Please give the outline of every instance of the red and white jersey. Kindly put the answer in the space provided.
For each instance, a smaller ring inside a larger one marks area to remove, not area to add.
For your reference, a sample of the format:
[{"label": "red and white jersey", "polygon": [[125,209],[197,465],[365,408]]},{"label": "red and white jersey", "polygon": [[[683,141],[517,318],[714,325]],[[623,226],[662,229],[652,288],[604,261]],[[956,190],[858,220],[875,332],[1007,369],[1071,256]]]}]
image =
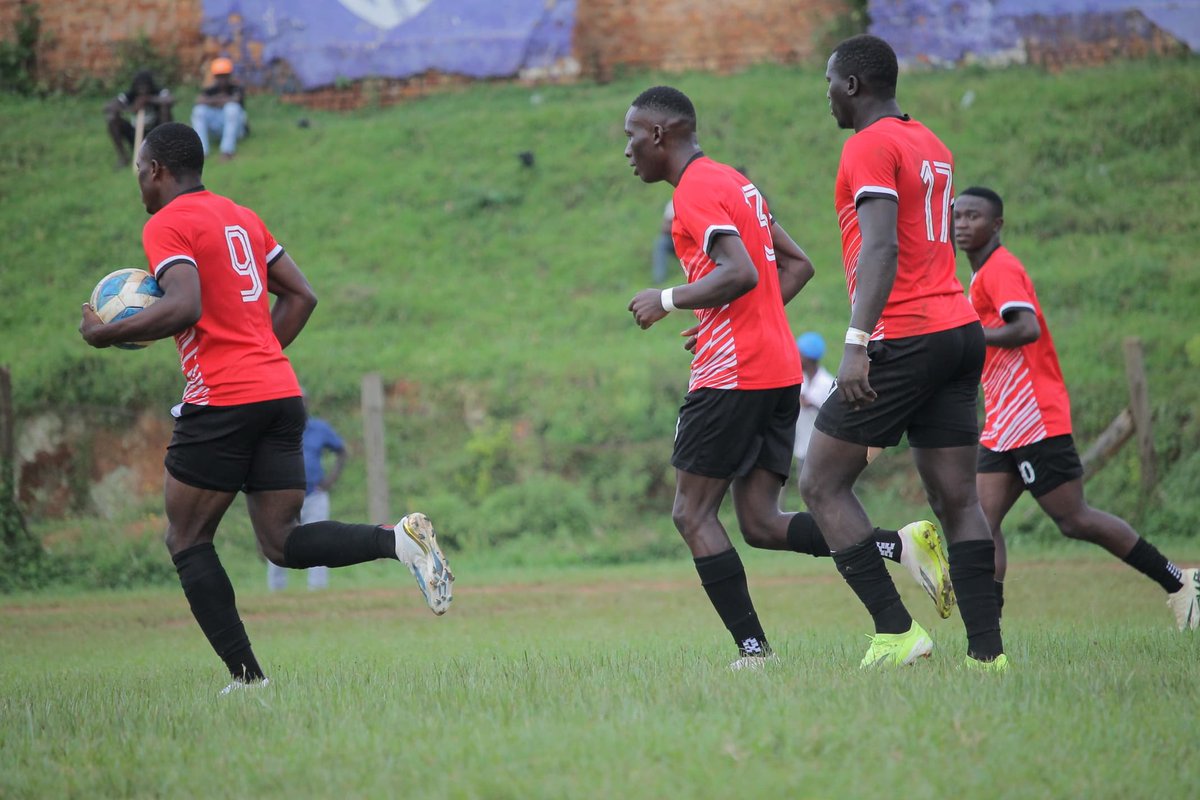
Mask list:
[{"label": "red and white jersey", "polygon": [[198,405],[228,406],[296,396],[300,394],[297,378],[274,333],[267,282],[267,267],[284,252],[254,212],[202,188],[179,195],[151,217],[143,229],[143,244],[151,273],[157,277],[173,265],[191,264],[198,270],[201,289],[202,312],[198,323],[174,336],[186,382],[182,401]]},{"label": "red and white jersey", "polygon": [[985,405],[985,424],[979,442],[990,450],[1005,451],[1071,432],[1070,402],[1051,335],[1029,276],[1017,258],[1002,246],[992,253],[971,280],[970,301],[986,328],[995,328],[1004,325],[1004,313],[1017,309],[1025,309],[1035,313],[1041,332],[1038,340],[1018,348],[987,347],[982,380]]},{"label": "red and white jersey", "polygon": [[755,288],[722,307],[694,310],[701,326],[691,367],[689,391],[701,388],[756,390],[801,384],[802,376],[801,364],[784,309],[770,228],[772,220],[766,201],[752,182],[735,170],[701,155],[687,165],[673,195],[675,218],[671,227],[675,248],[690,284],[701,279],[717,266],[709,254],[717,235],[739,235],[760,276]]},{"label": "red and white jersey", "polygon": [[851,136],[844,144],[835,185],[835,203],[841,232],[844,267],[851,304],[856,300],[857,269],[862,243],[856,207],[866,198],[887,198],[897,203],[898,262],[894,284],[873,334],[872,339],[897,339],[957,328],[976,319],[955,272],[955,254],[952,242],[953,157],[949,150],[929,129],[911,118],[884,117]]}]

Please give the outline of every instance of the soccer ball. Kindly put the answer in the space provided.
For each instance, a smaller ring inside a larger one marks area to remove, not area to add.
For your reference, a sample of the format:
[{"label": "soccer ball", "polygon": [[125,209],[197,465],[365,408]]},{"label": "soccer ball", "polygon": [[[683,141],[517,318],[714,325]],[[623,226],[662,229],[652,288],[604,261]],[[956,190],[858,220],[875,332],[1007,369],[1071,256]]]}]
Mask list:
[{"label": "soccer ball", "polygon": [[[126,318],[147,308],[163,296],[163,292],[154,277],[145,270],[138,268],[124,268],[112,272],[99,281],[91,296],[90,305],[104,323]],[[114,346],[123,349],[142,349],[152,342],[139,343],[121,343]]]}]

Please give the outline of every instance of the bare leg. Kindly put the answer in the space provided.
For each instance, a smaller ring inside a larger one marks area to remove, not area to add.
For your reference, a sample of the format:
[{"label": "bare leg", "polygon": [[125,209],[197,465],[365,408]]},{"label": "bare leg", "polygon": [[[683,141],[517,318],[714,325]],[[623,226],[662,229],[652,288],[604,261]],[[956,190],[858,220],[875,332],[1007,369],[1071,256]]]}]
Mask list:
[{"label": "bare leg", "polygon": [[994,472],[996,473],[979,473],[976,478],[976,485],[981,507],[992,531],[996,552],[996,581],[1003,581],[1006,576],[1007,563],[1006,554],[1006,546],[1001,527],[1003,520],[1024,490],[1024,485],[1019,477],[1012,473]]},{"label": "bare leg", "polygon": [[778,474],[762,469],[755,469],[747,476],[735,478],[732,483],[732,496],[739,526],[744,539],[751,547],[773,550],[790,550],[788,539],[788,527],[795,514],[781,511],[779,503],[782,492],[781,478]]},{"label": "bare leg", "polygon": [[859,543],[871,537],[873,529],[868,516],[853,490],[857,478],[867,466],[865,446],[839,440],[829,436],[818,430],[813,430],[800,479],[800,490],[805,503],[816,520],[831,550],[838,551]]},{"label": "bare leg", "polygon": [[1037,498],[1037,502],[1056,524],[1063,535],[1069,538],[1090,542],[1099,545],[1115,556],[1122,559],[1129,555],[1140,537],[1125,520],[1108,513],[1091,507],[1085,502],[1082,479],[1074,479]]},{"label": "bare leg", "polygon": [[677,470],[677,488],[672,513],[673,522],[695,558],[715,555],[730,549],[733,545],[718,517],[720,506],[730,485],[730,480],[702,476]]}]

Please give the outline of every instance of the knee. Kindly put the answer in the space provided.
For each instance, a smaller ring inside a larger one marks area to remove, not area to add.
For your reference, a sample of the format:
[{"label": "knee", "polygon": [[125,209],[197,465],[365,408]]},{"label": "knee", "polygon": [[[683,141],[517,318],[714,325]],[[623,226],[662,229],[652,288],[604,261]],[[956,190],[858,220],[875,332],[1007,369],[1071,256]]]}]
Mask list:
[{"label": "knee", "polygon": [[164,544],[172,556],[197,545],[213,541],[211,536],[206,537],[200,532],[187,530],[173,525],[168,525],[164,535]]},{"label": "knee", "polygon": [[286,568],[288,566],[283,547],[270,542],[261,542],[260,545],[264,556],[268,561],[277,566]]},{"label": "knee", "polygon": [[760,516],[753,516],[743,517],[739,516],[739,525],[744,541],[753,548],[768,548],[773,541],[772,534],[772,528],[768,520]]},{"label": "knee", "polygon": [[672,510],[672,519],[677,531],[687,539],[702,527],[704,523],[711,515],[694,505],[677,500]]},{"label": "knee", "polygon": [[1055,517],[1054,520],[1062,535],[1068,538],[1078,540],[1088,540],[1090,536],[1090,527],[1088,523],[1086,511],[1081,509],[1059,517]]},{"label": "knee", "polygon": [[826,503],[831,494],[829,488],[820,481],[811,473],[807,471],[802,471],[798,484],[799,491],[805,504],[809,509],[818,508]]}]

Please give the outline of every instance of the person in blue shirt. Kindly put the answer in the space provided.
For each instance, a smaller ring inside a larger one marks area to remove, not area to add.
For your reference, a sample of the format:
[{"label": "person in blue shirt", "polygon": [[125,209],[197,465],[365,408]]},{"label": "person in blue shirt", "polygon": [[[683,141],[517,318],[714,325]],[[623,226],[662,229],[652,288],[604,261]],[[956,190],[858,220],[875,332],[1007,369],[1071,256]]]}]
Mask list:
[{"label": "person in blue shirt", "polygon": [[[344,442],[326,420],[309,415],[307,419],[302,442],[306,479],[306,493],[300,516],[300,524],[306,524],[330,519],[330,490],[341,475],[347,456]],[[288,569],[276,565],[268,561],[268,586],[271,591],[286,589]],[[306,569],[309,590],[320,590],[328,587],[328,567],[319,566]],[[329,471],[324,470],[323,457],[326,452],[334,454],[335,459]],[[307,396],[301,388],[303,400],[307,411]]]}]

